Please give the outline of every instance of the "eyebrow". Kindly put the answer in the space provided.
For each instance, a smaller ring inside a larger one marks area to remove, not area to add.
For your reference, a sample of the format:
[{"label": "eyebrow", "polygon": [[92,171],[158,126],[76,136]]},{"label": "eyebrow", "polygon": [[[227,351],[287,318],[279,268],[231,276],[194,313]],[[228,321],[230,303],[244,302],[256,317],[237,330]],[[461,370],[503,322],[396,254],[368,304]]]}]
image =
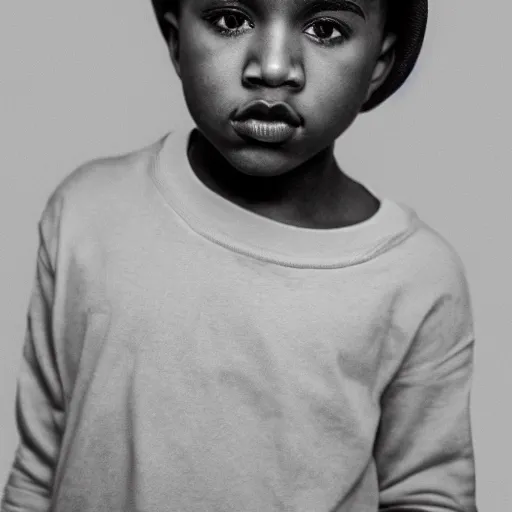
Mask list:
[{"label": "eyebrow", "polygon": [[361,7],[352,1],[350,0],[315,0],[312,2],[308,3],[305,9],[307,15],[310,15],[315,12],[322,11],[347,11],[355,14],[361,17],[366,20],[365,14]]}]

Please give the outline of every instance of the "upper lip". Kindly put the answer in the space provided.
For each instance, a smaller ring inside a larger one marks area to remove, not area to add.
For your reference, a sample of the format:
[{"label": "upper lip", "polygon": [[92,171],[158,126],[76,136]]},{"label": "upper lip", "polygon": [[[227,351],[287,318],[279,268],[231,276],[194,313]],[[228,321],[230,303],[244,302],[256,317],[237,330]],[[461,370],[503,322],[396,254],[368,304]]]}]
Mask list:
[{"label": "upper lip", "polygon": [[264,100],[256,100],[249,103],[237,111],[233,118],[236,121],[242,121],[255,118],[258,119],[272,121],[280,121],[285,122],[293,126],[298,127],[302,124],[301,116],[288,104],[284,102],[278,102],[270,103]]}]

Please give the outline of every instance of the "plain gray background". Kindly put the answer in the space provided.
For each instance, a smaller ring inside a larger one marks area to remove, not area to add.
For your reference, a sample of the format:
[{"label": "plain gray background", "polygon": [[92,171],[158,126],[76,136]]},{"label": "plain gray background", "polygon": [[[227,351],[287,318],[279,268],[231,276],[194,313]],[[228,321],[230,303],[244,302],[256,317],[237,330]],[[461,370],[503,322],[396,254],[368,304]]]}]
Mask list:
[{"label": "plain gray background", "polygon": [[[464,261],[472,292],[477,338],[472,404],[473,430],[476,451],[478,504],[481,512],[512,511],[512,440],[511,360],[510,319],[512,315],[510,259],[510,178],[510,82],[508,78],[510,3],[469,0],[431,0],[430,26],[420,63],[403,90],[373,113],[363,114],[337,144],[338,161],[346,171],[381,195],[410,204],[423,218],[451,242]],[[153,18],[149,0],[52,0],[38,1],[2,0],[0,8],[0,307],[0,487],[5,482],[17,441],[14,419],[14,398],[37,247],[37,222],[48,196],[61,180],[81,163],[99,156],[125,152],[150,143],[178,124],[191,124],[181,92]]]}]

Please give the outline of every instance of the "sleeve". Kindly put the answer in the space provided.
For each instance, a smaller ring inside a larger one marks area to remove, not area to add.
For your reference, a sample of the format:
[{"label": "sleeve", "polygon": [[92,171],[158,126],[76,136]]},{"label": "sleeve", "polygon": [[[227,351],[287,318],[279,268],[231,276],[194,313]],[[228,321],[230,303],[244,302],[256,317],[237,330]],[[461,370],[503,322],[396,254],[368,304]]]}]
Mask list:
[{"label": "sleeve", "polygon": [[53,478],[59,451],[64,419],[63,394],[57,368],[57,360],[52,338],[52,308],[54,293],[54,275],[40,222],[40,240],[34,284],[28,310],[26,329],[21,367],[18,379],[16,401],[16,421],[20,440],[15,455],[13,464],[4,491],[1,504],[1,512],[40,512],[49,510]]},{"label": "sleeve", "polygon": [[471,308],[467,284],[463,271],[460,267],[456,273],[441,280],[448,291],[441,294],[425,317],[399,370],[381,397],[381,419],[376,438],[374,453],[379,481],[381,512],[476,512],[475,495],[475,470],[470,417],[470,396],[473,366],[474,339]]}]

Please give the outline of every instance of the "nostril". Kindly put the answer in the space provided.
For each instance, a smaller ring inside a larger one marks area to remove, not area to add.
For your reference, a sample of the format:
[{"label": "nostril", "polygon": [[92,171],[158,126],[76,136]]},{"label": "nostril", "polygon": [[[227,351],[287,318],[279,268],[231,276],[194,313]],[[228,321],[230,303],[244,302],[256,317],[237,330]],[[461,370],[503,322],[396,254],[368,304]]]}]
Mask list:
[{"label": "nostril", "polygon": [[296,89],[302,88],[302,82],[301,80],[290,77],[283,79],[271,79],[267,77],[255,76],[244,76],[242,80],[243,85],[247,87],[271,87],[269,88],[286,87]]},{"label": "nostril", "polygon": [[251,86],[255,87],[264,85],[264,81],[261,77],[255,76],[244,76],[243,79],[243,84],[247,86]]}]

